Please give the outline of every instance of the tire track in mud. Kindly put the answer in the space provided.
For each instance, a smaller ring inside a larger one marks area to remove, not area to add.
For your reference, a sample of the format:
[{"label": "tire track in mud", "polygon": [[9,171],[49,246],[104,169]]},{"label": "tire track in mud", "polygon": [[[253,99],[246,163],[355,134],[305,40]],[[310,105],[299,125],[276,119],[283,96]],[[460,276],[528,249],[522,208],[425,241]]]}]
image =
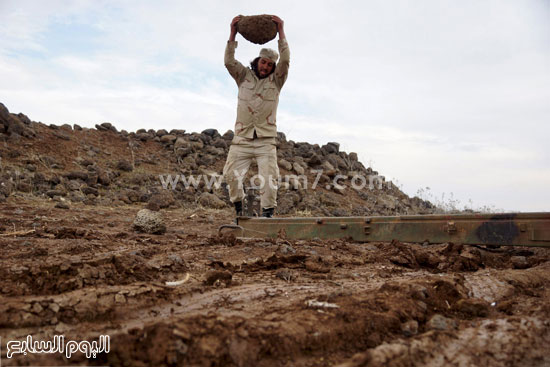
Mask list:
[{"label": "tire track in mud", "polygon": [[[520,357],[535,364],[547,360],[544,353],[519,348],[532,342],[535,347],[547,340],[550,309],[544,300],[548,299],[549,253],[546,249],[507,249],[497,253],[449,244],[428,246],[393,243],[360,244],[341,241],[240,240],[208,234],[170,232],[163,236],[138,235],[119,225],[103,228],[77,220],[70,228],[64,222],[32,237],[0,240],[7,250],[0,259],[0,275],[6,280],[0,289],[3,299],[0,309],[0,331],[3,337],[22,338],[27,335],[46,336],[61,333],[79,340],[96,338],[103,333],[111,336],[112,351],[95,360],[75,359],[70,363],[147,366],[197,365],[262,366],[286,366],[377,365],[381,359],[389,365],[415,365],[414,359],[435,365],[443,359],[487,363],[517,361]],[[14,364],[62,364],[67,362],[54,355],[14,359]],[[169,287],[164,282],[184,279],[187,273],[190,279],[177,287]],[[488,348],[503,348],[503,358],[489,355]],[[504,346],[516,337],[522,338],[517,348]],[[469,339],[474,348],[469,355],[467,347]],[[474,351],[485,356],[475,360]]]},{"label": "tire track in mud", "polygon": [[[155,322],[139,330],[134,338],[122,333],[113,339],[121,345],[120,360],[140,349],[140,358],[147,363],[159,364],[182,363],[198,363],[204,360],[210,360],[237,365],[281,365],[305,353],[320,356],[341,353],[345,350],[359,350],[363,348],[373,348],[404,335],[403,325],[412,321],[418,324],[416,334],[420,339],[439,334],[455,334],[464,342],[473,331],[456,331],[461,325],[496,312],[487,303],[467,297],[468,287],[461,284],[461,277],[432,277],[411,283],[407,280],[393,281],[371,290],[322,292],[323,286],[309,287],[310,294],[302,294],[299,301],[278,303],[269,299],[262,302],[255,302],[255,307],[246,308],[246,312],[235,312],[221,308],[211,312],[183,316],[179,311],[172,314],[173,323]],[[434,315],[440,315],[456,321],[455,325],[446,330],[433,329],[430,323]],[[334,304],[337,308],[310,308],[304,301],[314,295],[323,302]],[[147,351],[147,345],[171,345],[172,354],[168,353],[162,358],[152,350]],[[533,279],[549,279],[547,268],[533,270]],[[105,360],[110,363],[117,361],[112,355]],[[479,326],[489,329],[492,321]],[[350,281],[346,288],[353,288],[356,282]],[[135,350],[126,350],[127,345],[134,345]],[[149,335],[145,342],[140,338],[144,335]],[[539,323],[539,328],[533,330],[538,332],[543,325]],[[300,286],[295,289],[300,292]]]},{"label": "tire track in mud", "polygon": [[[120,320],[126,327],[113,334],[113,345],[140,345],[139,350],[145,347],[136,340],[127,340],[128,335],[157,335],[161,340],[146,340],[152,345],[176,343],[173,350],[187,350],[179,357],[170,356],[168,350],[161,361],[149,355],[143,356],[148,363],[166,363],[171,359],[189,361],[213,358],[221,361],[226,360],[241,365],[260,362],[268,356],[273,364],[281,363],[284,356],[300,355],[305,350],[321,353],[337,353],[339,348],[354,349],[376,346],[402,332],[401,325],[413,320],[419,324],[420,332],[431,314],[438,313],[456,317],[457,313],[466,312],[466,319],[480,315],[470,313],[471,304],[461,302],[471,290],[467,285],[461,285],[461,277],[453,277],[433,275],[412,283],[405,278],[388,282],[366,289],[359,287],[356,280],[350,279],[340,287],[334,286],[331,292],[327,292],[326,285],[321,284],[313,285],[284,284],[270,288],[271,292],[261,294],[266,288],[252,284],[222,288],[208,288],[203,294],[195,293],[179,299],[181,309],[169,312],[154,306],[150,309],[156,315],[147,317],[143,308],[137,314]],[[517,286],[527,289],[548,280],[547,268],[532,270]],[[337,310],[311,309],[302,301],[313,297],[339,306]],[[488,277],[484,274],[468,276],[474,280],[483,283]],[[101,294],[111,296],[111,305],[119,290],[115,289]],[[115,348],[114,352],[123,360],[125,351]],[[143,293],[157,297],[156,293],[148,293],[149,287],[143,286]],[[254,302],[254,307],[241,308],[237,306]],[[174,321],[168,325],[160,320],[168,317]],[[295,301],[295,294],[300,294],[300,302]],[[111,358],[105,361],[117,365]],[[239,330],[240,335],[234,336],[235,330]],[[115,330],[102,329],[110,333]],[[193,348],[194,354],[188,351]]]},{"label": "tire track in mud", "polygon": [[[164,280],[169,274],[186,272],[187,266],[180,256],[173,254],[166,255],[161,251],[157,254],[151,254],[151,249],[125,250],[92,253],[91,249],[85,249],[83,254],[78,255],[57,255],[50,257],[46,261],[38,260],[34,255],[17,262],[0,260],[0,276],[3,280],[0,290],[0,294],[7,296],[30,295],[44,295],[59,294],[77,289],[93,286],[128,284],[139,281]],[[69,247],[68,251],[73,253],[73,247]]]}]

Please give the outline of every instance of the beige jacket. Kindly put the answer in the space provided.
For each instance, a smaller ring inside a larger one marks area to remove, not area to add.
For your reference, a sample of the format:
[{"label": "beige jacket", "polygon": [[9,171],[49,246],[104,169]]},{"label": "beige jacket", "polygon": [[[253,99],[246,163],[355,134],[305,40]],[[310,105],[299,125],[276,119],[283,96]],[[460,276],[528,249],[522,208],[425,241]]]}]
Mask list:
[{"label": "beige jacket", "polygon": [[251,69],[242,65],[234,56],[237,45],[237,41],[228,41],[225,52],[225,65],[231,75],[235,80],[239,88],[237,115],[235,126],[235,135],[244,138],[252,139],[255,131],[258,137],[277,137],[276,119],[276,115],[279,98],[279,93],[287,78],[289,67],[290,52],[286,39],[281,39],[278,43],[280,58],[276,66],[275,72],[268,77],[260,80]]}]

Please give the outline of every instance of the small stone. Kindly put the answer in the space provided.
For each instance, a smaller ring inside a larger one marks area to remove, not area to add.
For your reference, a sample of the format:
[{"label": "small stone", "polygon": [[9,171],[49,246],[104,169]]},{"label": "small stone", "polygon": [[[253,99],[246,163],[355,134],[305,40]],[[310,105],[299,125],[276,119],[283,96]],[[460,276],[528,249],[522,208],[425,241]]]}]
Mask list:
[{"label": "small stone", "polygon": [[401,324],[401,330],[405,336],[412,336],[417,334],[418,332],[418,322],[415,320],[411,320]]},{"label": "small stone", "polygon": [[305,261],[305,266],[306,270],[317,273],[329,273],[331,269],[330,268],[330,267],[326,265],[319,261],[309,260]]},{"label": "small stone", "polygon": [[287,244],[281,244],[279,247],[278,251],[282,254],[286,255],[292,253],[292,254],[296,253],[296,250],[291,246]]},{"label": "small stone", "polygon": [[207,192],[206,192],[200,195],[199,202],[203,207],[210,208],[221,209],[225,207],[226,207],[226,203],[220,199],[215,195]]},{"label": "small stone", "polygon": [[116,168],[122,171],[130,172],[133,171],[133,167],[131,163],[129,161],[125,160],[120,160],[117,164]]},{"label": "small stone", "polygon": [[59,201],[61,202],[58,202],[55,206],[55,208],[62,209],[70,209],[70,206],[65,202]]},{"label": "small stone", "polygon": [[302,189],[302,185],[300,181],[296,176],[292,175],[288,178],[288,183],[290,188],[294,190],[298,190]]},{"label": "small stone", "polygon": [[32,191],[32,187],[29,183],[25,182],[20,182],[16,185],[16,189],[19,191],[24,192],[30,192]]},{"label": "small stone", "polygon": [[[106,130],[110,130],[114,132],[117,132],[116,128],[110,123],[109,122],[105,122],[100,125],[100,126],[104,128]],[[97,128],[97,125],[96,126]]]},{"label": "small stone", "polygon": [[322,146],[321,149],[325,154],[337,154],[339,151],[339,143],[334,142],[330,142],[325,145]]},{"label": "small stone", "polygon": [[232,275],[230,272],[226,271],[212,271],[207,274],[204,284],[209,285],[218,285],[222,283],[226,285],[232,284],[231,283],[232,279]]},{"label": "small stone", "polygon": [[278,270],[275,275],[276,277],[285,281],[289,282],[295,279],[294,275],[292,273],[289,269],[284,268]]},{"label": "small stone", "polygon": [[41,303],[35,302],[37,303],[34,303],[31,309],[32,312],[37,314],[43,311],[43,307],[39,304]]},{"label": "small stone", "polygon": [[162,135],[160,138],[160,142],[162,143],[166,143],[170,144],[175,142],[177,138],[177,136],[168,134],[169,135]]},{"label": "small stone", "polygon": [[461,312],[469,316],[476,317],[487,317],[489,310],[489,305],[486,301],[479,299],[462,299],[457,302],[455,307]]},{"label": "small stone", "polygon": [[316,166],[322,164],[322,158],[317,154],[313,153],[309,159],[308,161],[308,165],[311,166]]},{"label": "small stone", "polygon": [[278,166],[288,171],[291,171],[293,167],[293,165],[291,163],[284,159],[280,159],[278,162]]},{"label": "small stone", "polygon": [[530,267],[529,263],[526,257],[524,256],[512,256],[511,259],[512,264],[515,269],[525,269]]},{"label": "small stone", "polygon": [[146,209],[156,212],[157,212],[161,209],[159,203],[155,201],[149,201],[146,207]]},{"label": "small stone", "polygon": [[426,325],[428,329],[443,331],[453,329],[457,327],[457,325],[456,321],[445,317],[439,314],[436,314],[430,318]]},{"label": "small stone", "polygon": [[65,177],[70,180],[79,180],[86,181],[88,178],[88,174],[87,172],[77,171],[73,171],[66,174]]},{"label": "small stone", "polygon": [[95,188],[87,186],[83,187],[82,186],[81,190],[85,195],[89,195],[98,196],[99,194],[98,190]]},{"label": "small stone", "polygon": [[142,132],[140,133],[136,133],[135,138],[141,141],[147,141],[152,139],[153,137],[150,133],[146,132]]},{"label": "small stone", "polygon": [[207,135],[208,136],[213,137],[220,134],[219,133],[219,132],[215,129],[210,128],[212,129],[207,129],[202,131],[201,134]]},{"label": "small stone", "polygon": [[294,162],[292,166],[294,171],[299,175],[304,175],[305,171],[304,169],[299,163],[295,162]]},{"label": "small stone", "polygon": [[169,190],[162,190],[160,193],[154,194],[149,198],[148,203],[148,208],[154,211],[158,211],[157,207],[160,209],[169,207],[175,203],[175,199],[173,193]]},{"label": "small stone", "polygon": [[126,299],[124,295],[119,293],[118,292],[115,296],[115,303],[120,303],[118,304],[126,303]]},{"label": "small stone", "polygon": [[48,190],[46,193],[47,196],[51,198],[58,196],[63,196],[67,193],[61,190]]}]

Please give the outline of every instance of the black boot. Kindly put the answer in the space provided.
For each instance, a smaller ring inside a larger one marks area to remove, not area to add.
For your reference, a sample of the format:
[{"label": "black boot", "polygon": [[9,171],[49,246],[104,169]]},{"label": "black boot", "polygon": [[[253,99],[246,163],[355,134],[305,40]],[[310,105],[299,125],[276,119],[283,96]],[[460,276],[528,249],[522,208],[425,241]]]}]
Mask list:
[{"label": "black boot", "polygon": [[272,218],[274,213],[274,208],[262,208],[262,212],[261,216],[267,218]]},{"label": "black boot", "polygon": [[234,202],[235,210],[237,218],[239,216],[243,216],[243,214],[242,201],[237,201],[239,202]]}]

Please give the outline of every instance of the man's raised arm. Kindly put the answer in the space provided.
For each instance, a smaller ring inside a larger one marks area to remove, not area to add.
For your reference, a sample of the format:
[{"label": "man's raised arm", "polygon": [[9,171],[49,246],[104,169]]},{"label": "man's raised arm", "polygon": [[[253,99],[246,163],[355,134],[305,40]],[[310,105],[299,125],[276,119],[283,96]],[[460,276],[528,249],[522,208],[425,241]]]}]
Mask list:
[{"label": "man's raised arm", "polygon": [[290,58],[290,53],[284,29],[284,21],[277,16],[272,15],[272,20],[276,23],[279,36],[278,46],[279,50],[280,58],[275,71],[275,80],[280,90],[286,81],[288,74]]},{"label": "man's raised arm", "polygon": [[225,66],[238,85],[241,83],[245,76],[246,68],[238,61],[234,57],[236,48],[238,43],[235,39],[237,32],[237,24],[241,17],[237,15],[232,21],[230,25],[230,36],[226,46],[224,60]]}]

